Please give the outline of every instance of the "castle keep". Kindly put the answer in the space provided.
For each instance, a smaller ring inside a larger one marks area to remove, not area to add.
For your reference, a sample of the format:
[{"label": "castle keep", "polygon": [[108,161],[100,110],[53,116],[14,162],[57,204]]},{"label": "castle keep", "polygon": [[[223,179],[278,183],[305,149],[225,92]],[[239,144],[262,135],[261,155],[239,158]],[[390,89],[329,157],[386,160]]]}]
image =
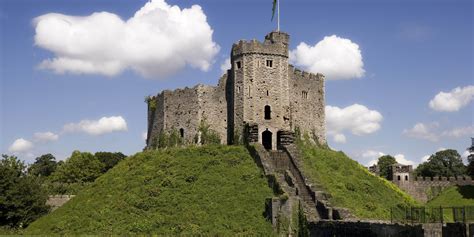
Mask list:
[{"label": "castle keep", "polygon": [[264,41],[260,42],[256,40],[246,41],[241,40],[233,45],[231,53],[231,68],[220,79],[217,86],[198,85],[192,88],[179,89],[172,91],[166,90],[148,99],[148,126],[147,149],[155,148],[161,134],[169,134],[173,131],[179,135],[185,144],[200,143],[201,137],[200,125],[205,124],[219,135],[221,144],[234,144],[244,140],[261,143],[266,149],[276,150],[280,144],[291,141],[294,133],[301,134],[307,134],[318,143],[325,144],[324,83],[324,76],[320,74],[314,74],[301,71],[289,65],[288,56],[289,35],[283,32],[272,32],[267,34]]}]

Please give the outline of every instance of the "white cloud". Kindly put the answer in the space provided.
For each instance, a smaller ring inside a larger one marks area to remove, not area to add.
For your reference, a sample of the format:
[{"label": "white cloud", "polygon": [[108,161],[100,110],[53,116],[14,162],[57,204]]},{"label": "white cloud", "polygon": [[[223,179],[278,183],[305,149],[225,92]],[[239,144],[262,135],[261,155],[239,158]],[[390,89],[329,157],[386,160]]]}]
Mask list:
[{"label": "white cloud", "polygon": [[223,62],[222,63],[220,67],[222,73],[226,73],[229,68],[230,70],[231,66],[231,62],[229,58],[228,58]]},{"label": "white cloud", "polygon": [[405,158],[406,157],[402,154],[398,154],[393,157],[396,159],[397,163],[399,163],[405,165],[415,165],[415,162],[412,161]]},{"label": "white cloud", "polygon": [[346,138],[344,134],[335,134],[333,137],[334,142],[339,143],[346,143]]},{"label": "white cloud", "polygon": [[376,165],[378,161],[378,158],[385,155],[385,153],[379,151],[371,150],[365,150],[360,156],[365,159],[370,159],[366,166],[369,166]]},{"label": "white cloud", "polygon": [[437,123],[426,124],[422,123],[417,123],[410,129],[405,129],[402,133],[406,135],[413,138],[421,139],[430,141],[435,142],[439,140],[439,134],[438,136],[436,132],[431,131],[439,126]]},{"label": "white cloud", "polygon": [[370,160],[367,164],[368,167],[370,167],[377,164],[378,162],[378,158]]},{"label": "white cloud", "polygon": [[430,108],[437,111],[452,112],[460,110],[463,107],[467,105],[473,100],[474,96],[474,86],[470,85],[462,88],[458,87],[454,89],[449,92],[439,92],[429,103]]},{"label": "white cloud", "polygon": [[363,158],[375,158],[377,159],[382,156],[386,155],[385,153],[378,151],[372,150],[368,150],[362,153],[362,155]]},{"label": "white cloud", "polygon": [[147,132],[143,132],[142,134],[142,138],[145,142],[147,138]]},{"label": "white cloud", "polygon": [[58,140],[59,136],[58,135],[48,131],[49,132],[39,132],[34,134],[34,138],[36,142],[45,142],[54,141]]},{"label": "white cloud", "polygon": [[[329,105],[325,107],[326,121],[327,133],[334,136],[343,135],[343,131],[351,131],[352,134],[361,136],[373,133],[380,129],[381,125],[380,124],[383,118],[383,117],[378,111],[374,110],[369,110],[366,106],[355,104],[344,108],[340,108],[335,106],[329,106]],[[342,136],[338,138],[342,140]],[[333,140],[336,140],[335,136]]]},{"label": "white cloud", "polygon": [[22,138],[18,138],[20,139],[16,139],[11,145],[8,150],[11,152],[25,152],[33,148],[33,143],[29,141]]},{"label": "white cloud", "polygon": [[453,137],[457,138],[467,136],[465,137],[473,136],[474,134],[474,126],[466,126],[468,127],[464,127],[456,128],[442,132],[442,136]]},{"label": "white cloud", "polygon": [[290,52],[290,62],[298,66],[301,66],[305,70],[315,73],[321,73],[325,75],[327,79],[331,80],[344,79],[350,79],[363,77],[365,73],[361,52],[358,45],[350,40],[333,35],[331,36],[327,36],[315,45],[311,46],[303,42],[298,45],[296,49]]},{"label": "white cloud", "polygon": [[435,142],[439,141],[443,137],[454,138],[467,137],[474,136],[474,126],[460,127],[446,130],[442,131],[439,131],[439,124],[435,122],[426,124],[424,123],[418,123],[413,126],[413,128],[404,130],[402,133],[410,137]]},{"label": "white cloud", "polygon": [[97,12],[87,16],[72,16],[54,13],[45,14],[34,19],[36,45],[54,53],[54,58],[45,60],[38,64],[40,68],[52,70],[56,73],[93,74],[101,74],[109,76],[117,75],[126,69],[131,69],[145,77],[150,78],[164,77],[181,69],[187,65],[204,71],[208,70],[213,61],[214,56],[218,53],[219,47],[212,39],[213,32],[202,9],[199,5],[194,5],[190,8],[181,9],[175,5],[169,5],[163,0],[153,0],[148,2],[130,18],[124,21],[116,14],[105,12]]},{"label": "white cloud", "polygon": [[430,155],[426,155],[421,158],[421,162],[427,162],[430,157]]},{"label": "white cloud", "polygon": [[83,120],[78,123],[71,123],[64,125],[64,132],[84,132],[91,135],[100,135],[113,132],[120,131],[127,131],[127,125],[125,120],[120,116],[112,116],[110,117],[103,117],[98,120]]}]

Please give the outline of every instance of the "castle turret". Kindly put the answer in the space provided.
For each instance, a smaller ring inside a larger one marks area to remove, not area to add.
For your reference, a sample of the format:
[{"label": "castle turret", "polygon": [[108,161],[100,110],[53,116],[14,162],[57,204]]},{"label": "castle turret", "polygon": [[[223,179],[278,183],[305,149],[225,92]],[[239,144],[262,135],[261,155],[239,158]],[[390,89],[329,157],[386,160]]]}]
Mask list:
[{"label": "castle turret", "polygon": [[245,124],[255,124],[258,128],[258,142],[262,143],[267,149],[276,149],[277,143],[277,134],[279,131],[290,130],[290,111],[288,69],[288,51],[289,35],[282,32],[271,32],[265,38],[263,43],[256,40],[246,41],[240,41],[233,45],[231,56],[232,67],[231,72],[232,77],[233,99],[233,114],[232,125],[235,139],[242,139]]}]

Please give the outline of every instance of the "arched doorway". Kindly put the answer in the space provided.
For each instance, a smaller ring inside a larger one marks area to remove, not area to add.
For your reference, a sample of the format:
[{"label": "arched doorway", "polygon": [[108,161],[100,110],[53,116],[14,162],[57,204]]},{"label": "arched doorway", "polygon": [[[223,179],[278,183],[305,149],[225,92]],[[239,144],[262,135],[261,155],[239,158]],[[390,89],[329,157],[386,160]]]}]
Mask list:
[{"label": "arched doorway", "polygon": [[270,150],[272,149],[272,132],[270,132],[267,128],[262,134],[262,145],[263,145],[265,149]]}]

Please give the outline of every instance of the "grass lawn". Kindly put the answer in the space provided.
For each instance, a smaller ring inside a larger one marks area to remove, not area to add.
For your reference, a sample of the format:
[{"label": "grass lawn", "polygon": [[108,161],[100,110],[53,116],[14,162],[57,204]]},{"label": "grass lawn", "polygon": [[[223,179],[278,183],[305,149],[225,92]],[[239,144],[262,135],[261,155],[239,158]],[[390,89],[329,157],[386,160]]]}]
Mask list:
[{"label": "grass lawn", "polygon": [[390,208],[393,207],[403,208],[408,205],[419,205],[414,199],[402,191],[396,186],[390,182],[374,175],[357,162],[346,156],[343,152],[339,152],[324,148],[320,148],[316,146],[301,141],[297,144],[302,154],[303,166],[305,172],[313,183],[321,185],[325,191],[331,195],[330,202],[335,206],[349,208],[353,214],[360,218],[369,219],[390,219]]},{"label": "grass lawn", "polygon": [[446,207],[455,207],[470,206],[474,206],[474,186],[453,186],[444,190],[436,197],[428,202],[427,206],[437,207],[441,206]]},{"label": "grass lawn", "polygon": [[264,218],[265,199],[273,195],[262,173],[244,147],[236,146],[206,146],[202,147],[179,148],[138,153],[126,159],[102,176],[62,207],[32,223],[26,230],[26,234],[95,234],[102,235],[119,234],[123,235],[132,234],[185,235],[216,235],[221,236],[238,235],[267,236],[273,234],[271,223]]}]

